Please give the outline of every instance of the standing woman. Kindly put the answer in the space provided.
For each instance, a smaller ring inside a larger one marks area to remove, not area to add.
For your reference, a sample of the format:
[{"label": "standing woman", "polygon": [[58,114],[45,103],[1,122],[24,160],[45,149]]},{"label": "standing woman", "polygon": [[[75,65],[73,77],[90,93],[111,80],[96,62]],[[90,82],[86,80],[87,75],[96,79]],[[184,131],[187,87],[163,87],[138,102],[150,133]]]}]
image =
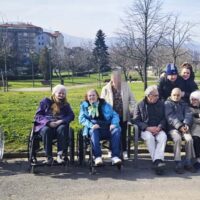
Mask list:
[{"label": "standing woman", "polygon": [[86,93],[85,99],[86,100],[81,103],[79,117],[79,123],[84,126],[83,135],[85,135],[89,134],[91,138],[92,144],[93,153],[95,158],[95,165],[100,165],[103,163],[102,156],[101,148],[100,144],[100,140],[107,139],[111,141],[112,159],[112,165],[121,163],[120,154],[120,144],[121,130],[119,124],[119,117],[118,115],[112,108],[104,99],[99,98],[99,95],[96,90],[92,89]]},{"label": "standing woman", "polygon": [[53,89],[51,98],[45,98],[41,101],[38,109],[35,116],[35,131],[39,133],[42,137],[43,142],[47,160],[46,159],[47,164],[51,164],[53,162],[52,149],[52,140],[57,137],[57,162],[60,163],[64,162],[64,159],[62,157],[63,154],[66,155],[67,147],[67,141],[69,138],[69,126],[70,122],[74,120],[74,114],[66,98],[67,91],[65,86],[61,85],[56,85]]},{"label": "standing woman", "polygon": [[111,80],[107,85],[102,88],[101,97],[105,99],[107,103],[109,103],[113,108],[119,115],[120,119],[120,124],[122,131],[122,140],[123,158],[127,157],[127,143],[126,145],[127,122],[130,118],[132,114],[133,117],[134,110],[136,106],[136,101],[132,92],[131,91],[130,87],[128,86],[127,82],[123,81],[121,75],[121,70],[116,70],[112,72],[111,76]]},{"label": "standing woman", "polygon": [[189,103],[189,100],[190,94],[196,90],[198,90],[198,87],[194,80],[194,73],[192,69],[192,66],[188,64],[186,65],[182,65],[181,68],[181,76],[183,80],[183,85],[182,89],[183,91],[183,95],[182,99],[186,102]]}]

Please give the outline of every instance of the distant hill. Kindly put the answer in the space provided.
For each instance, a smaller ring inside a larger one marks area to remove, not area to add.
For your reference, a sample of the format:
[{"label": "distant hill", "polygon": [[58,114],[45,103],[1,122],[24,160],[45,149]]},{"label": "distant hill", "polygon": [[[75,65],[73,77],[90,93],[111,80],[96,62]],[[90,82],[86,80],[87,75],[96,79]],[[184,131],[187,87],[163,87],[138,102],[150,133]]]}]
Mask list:
[{"label": "distant hill", "polygon": [[[94,39],[78,37],[69,35],[70,34],[62,33],[64,37],[64,41],[66,46],[71,47],[80,46],[84,46],[84,44],[94,44]],[[185,45],[185,47],[195,51],[199,51],[200,53],[200,42],[194,41],[196,40],[192,40],[188,42]],[[118,38],[116,37],[106,37],[106,45],[109,47],[116,43]]]},{"label": "distant hill", "polygon": [[[84,38],[74,36],[64,33],[62,33],[64,37],[64,40],[65,46],[72,47],[81,46],[85,44],[90,44],[88,43],[94,44],[94,39]],[[106,44],[107,46],[111,46],[113,44],[117,41],[117,37],[106,37]]]}]

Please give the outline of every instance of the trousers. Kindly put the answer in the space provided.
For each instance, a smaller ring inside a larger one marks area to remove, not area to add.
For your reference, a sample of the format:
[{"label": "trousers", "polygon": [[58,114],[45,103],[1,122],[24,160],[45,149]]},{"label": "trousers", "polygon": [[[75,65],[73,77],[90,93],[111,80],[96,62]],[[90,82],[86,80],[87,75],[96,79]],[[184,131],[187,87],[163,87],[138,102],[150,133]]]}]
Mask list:
[{"label": "trousers", "polygon": [[151,132],[147,131],[143,131],[142,133],[141,131],[141,136],[143,140],[144,140],[146,144],[152,160],[153,162],[158,159],[163,160],[164,160],[164,154],[167,138],[166,133],[164,131],[160,131],[157,135],[153,136]]},{"label": "trousers", "polygon": [[184,138],[185,142],[185,148],[186,156],[185,156],[187,160],[190,160],[195,157],[194,149],[193,144],[193,140],[191,134],[187,133],[183,134],[178,131],[179,130],[174,129],[169,132],[173,140],[174,144],[174,160],[177,161],[181,161],[181,150],[182,138]]}]

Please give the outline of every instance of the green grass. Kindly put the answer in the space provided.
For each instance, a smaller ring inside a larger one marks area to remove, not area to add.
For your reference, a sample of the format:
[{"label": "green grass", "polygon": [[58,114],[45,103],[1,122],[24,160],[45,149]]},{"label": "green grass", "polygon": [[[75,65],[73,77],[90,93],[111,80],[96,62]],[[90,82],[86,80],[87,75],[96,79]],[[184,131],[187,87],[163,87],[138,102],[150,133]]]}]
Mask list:
[{"label": "green grass", "polygon": [[[76,76],[72,78],[65,77],[64,79],[64,83],[66,86],[70,86],[82,84],[87,84],[94,83],[98,84],[98,74],[93,74],[89,76],[91,77],[86,76],[82,77],[76,77]],[[18,80],[16,81],[8,80],[8,84],[10,89],[21,88],[29,88],[33,87],[33,85],[32,80]],[[42,79],[35,79],[34,82],[34,87],[48,87],[50,86],[46,86],[41,83]],[[60,82],[58,78],[54,77],[52,81],[52,84],[53,86],[59,84]],[[104,82],[105,79],[109,79],[109,76],[103,76],[101,82]]]},{"label": "green grass", "polygon": [[[1,92],[0,95],[0,107],[1,113],[0,118],[1,126],[5,133],[6,142],[5,145],[5,152],[18,152],[27,150],[27,139],[32,126],[33,117],[41,99],[45,97],[49,97],[51,95],[50,92],[9,92],[5,93]],[[74,128],[75,132],[81,127],[78,123],[78,118],[80,102],[84,99],[84,96],[89,87],[84,87],[78,88],[69,89],[68,94],[68,100],[75,114],[75,120],[71,124],[72,128]],[[143,83],[139,82],[135,82],[130,84],[132,90],[137,101],[141,100],[144,96],[143,87]],[[100,92],[101,88],[94,87]]]}]

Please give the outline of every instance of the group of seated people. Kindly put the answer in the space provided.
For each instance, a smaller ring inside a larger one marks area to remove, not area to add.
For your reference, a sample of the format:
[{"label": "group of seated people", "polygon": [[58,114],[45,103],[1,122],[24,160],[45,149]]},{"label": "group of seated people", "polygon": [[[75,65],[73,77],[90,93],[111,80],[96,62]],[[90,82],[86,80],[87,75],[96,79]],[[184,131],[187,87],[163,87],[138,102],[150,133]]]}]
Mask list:
[{"label": "group of seated people", "polygon": [[[121,79],[121,72],[115,70],[111,76],[111,80],[107,85],[102,88],[101,97],[95,89],[89,89],[80,105],[79,122],[83,127],[83,135],[88,135],[91,139],[95,165],[100,165],[103,163],[100,145],[100,140],[105,139],[110,140],[111,146],[111,159],[113,165],[121,163],[120,151],[122,151],[125,158],[126,148],[126,138],[127,122],[132,118],[133,122],[140,128],[142,138],[146,143],[157,174],[162,174],[165,166],[164,159],[164,155],[167,138],[168,133],[174,142],[174,147],[175,171],[178,173],[183,173],[185,169],[195,173],[200,166],[200,135],[199,128],[200,120],[199,116],[200,110],[200,92],[194,80],[194,74],[191,67],[187,62],[182,68],[180,77],[175,64],[168,64],[165,71],[160,80],[158,86],[149,86],[145,91],[145,98],[137,104],[133,94],[127,83]],[[42,137],[47,158],[46,162],[50,164],[53,160],[52,151],[52,139],[56,136],[58,139],[57,162],[60,163],[64,162],[67,148],[67,142],[70,122],[74,119],[74,114],[66,98],[67,91],[64,85],[58,85],[53,88],[51,99],[46,98],[41,101],[35,116],[36,125],[34,130],[39,132]],[[181,159],[181,143],[183,137],[187,145],[185,145],[186,155],[184,160]],[[193,166],[192,160],[196,155],[196,162]]]}]

